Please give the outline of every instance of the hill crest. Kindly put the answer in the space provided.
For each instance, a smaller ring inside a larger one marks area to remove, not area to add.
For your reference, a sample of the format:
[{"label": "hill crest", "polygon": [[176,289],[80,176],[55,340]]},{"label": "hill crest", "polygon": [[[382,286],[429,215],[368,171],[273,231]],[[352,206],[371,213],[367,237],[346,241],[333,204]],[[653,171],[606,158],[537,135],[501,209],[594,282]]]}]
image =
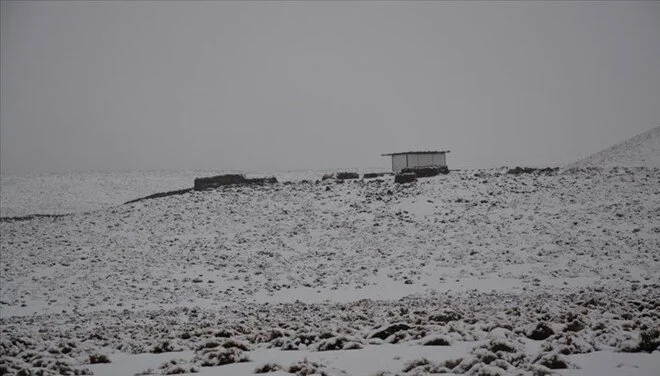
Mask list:
[{"label": "hill crest", "polygon": [[660,167],[660,126],[658,126],[589,156],[570,165],[567,167]]}]

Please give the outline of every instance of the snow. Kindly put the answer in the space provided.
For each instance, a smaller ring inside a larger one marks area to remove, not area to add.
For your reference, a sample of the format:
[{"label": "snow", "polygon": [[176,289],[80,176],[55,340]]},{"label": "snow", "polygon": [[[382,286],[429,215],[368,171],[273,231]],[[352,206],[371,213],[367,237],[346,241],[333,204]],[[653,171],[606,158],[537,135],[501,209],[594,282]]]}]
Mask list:
[{"label": "snow", "polygon": [[569,166],[578,168],[593,167],[660,167],[660,126],[658,126],[638,135],[585,158]]},{"label": "snow", "polygon": [[[623,282],[652,283],[658,282],[658,264],[652,261],[657,247],[657,173],[631,175],[623,171],[609,173],[578,173],[531,179],[491,175],[485,184],[471,172],[459,172],[426,180],[409,187],[398,186],[390,181],[311,184],[306,183],[248,188],[235,187],[147,201],[91,213],[2,224],[4,259],[12,264],[3,274],[3,315],[58,312],[64,307],[81,311],[126,307],[134,309],[166,305],[202,305],[206,300],[218,305],[241,302],[348,301],[363,299],[397,299],[411,294],[453,291],[518,292],[536,288],[564,288],[616,286]],[[473,194],[456,200],[446,186],[459,186]],[[427,202],[428,197],[435,197],[432,211],[419,212],[418,202]],[[519,193],[508,193],[516,183]]]},{"label": "snow", "polygon": [[[61,214],[92,211],[120,205],[127,201],[161,192],[192,188],[194,179],[200,177],[232,173],[241,173],[249,177],[276,176],[280,182],[291,182],[317,179],[331,170],[252,171],[221,170],[175,170],[171,171],[130,171],[108,172],[76,172],[57,174],[51,173],[24,175],[0,174],[0,216],[5,217],[24,216],[34,214]],[[347,168],[346,171],[371,172],[383,172],[383,168]]]},{"label": "snow", "polygon": [[638,376],[650,376],[657,375],[660,370],[660,355],[657,351],[652,354],[643,353],[635,354],[614,353],[606,351],[598,351],[587,354],[572,355],[570,358],[579,368],[570,370],[563,370],[559,373],[566,376],[594,376],[605,375]]},{"label": "snow", "polygon": [[[74,184],[82,191],[80,203],[71,198],[73,213],[63,217],[0,222],[0,366],[15,374],[22,367],[59,374],[88,370],[97,375],[120,375],[194,368],[205,374],[249,375],[268,362],[277,364],[275,375],[298,369],[331,375],[414,374],[540,374],[549,366],[566,365],[567,369],[551,370],[561,375],[658,375],[660,351],[643,352],[642,337],[658,342],[660,288],[660,169],[647,167],[588,169],[574,168],[547,173],[507,174],[500,170],[467,170],[419,180],[413,184],[395,185],[392,177],[342,182],[318,181],[324,172],[293,172],[279,176],[280,184],[248,187],[233,186],[121,205],[130,191],[145,194],[191,186],[193,172],[144,175],[149,182],[136,189],[128,174],[89,176],[87,181],[125,181],[129,186],[115,196],[104,196],[95,185]],[[64,201],[37,199],[32,205],[18,193],[4,197],[6,180],[3,176],[3,206],[21,214],[65,209]],[[54,183],[78,178],[63,176],[21,183],[46,197],[65,197],[71,185]],[[108,355],[110,364],[88,364],[93,354]],[[242,362],[213,366],[219,359]]]},{"label": "snow", "polygon": [[111,365],[107,364],[102,364],[88,365],[87,368],[93,371],[95,376],[101,376],[130,375],[150,369],[156,369],[163,363],[172,359],[187,358],[192,358],[194,354],[192,351],[183,351],[185,352],[153,354],[125,354],[119,353],[110,355]]}]

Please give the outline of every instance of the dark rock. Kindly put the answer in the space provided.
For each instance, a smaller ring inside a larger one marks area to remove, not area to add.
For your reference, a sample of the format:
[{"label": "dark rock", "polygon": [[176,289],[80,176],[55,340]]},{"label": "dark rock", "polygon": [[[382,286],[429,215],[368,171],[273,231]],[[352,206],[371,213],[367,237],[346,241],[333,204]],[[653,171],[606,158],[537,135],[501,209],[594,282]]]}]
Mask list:
[{"label": "dark rock", "polygon": [[256,178],[246,179],[242,174],[228,174],[226,175],[221,175],[212,177],[196,178],[194,182],[194,190],[198,191],[215,188],[222,186],[242,184],[258,185],[278,183],[275,177]]},{"label": "dark rock", "polygon": [[492,340],[488,345],[489,350],[494,353],[501,352],[514,353],[517,351],[516,349],[510,342],[501,340]]},{"label": "dark rock", "polygon": [[380,177],[384,176],[389,174],[390,173],[380,172],[378,173],[365,173],[363,176],[364,179],[368,179]]},{"label": "dark rock", "polygon": [[254,371],[255,374],[261,374],[266,373],[277,372],[283,370],[282,366],[278,364],[274,363],[266,363],[256,368]]},{"label": "dark rock", "polygon": [[337,173],[336,174],[336,178],[341,180],[350,179],[357,179],[359,178],[359,174],[355,172],[339,172]]},{"label": "dark rock", "polygon": [[177,190],[174,191],[162,192],[154,194],[144,197],[128,201],[123,204],[129,204],[146,200],[159,198],[177,195],[180,195],[185,194],[192,191],[192,187],[187,189]]},{"label": "dark rock", "polygon": [[640,332],[640,341],[638,347],[639,351],[651,353],[660,347],[660,329],[655,328]]},{"label": "dark rock", "polygon": [[551,168],[552,167],[548,167],[540,169],[537,171],[539,174],[550,175],[554,175],[559,171],[559,167]]},{"label": "dark rock", "polygon": [[545,323],[541,322],[537,324],[537,326],[530,332],[528,332],[527,337],[534,340],[544,340],[554,334],[554,331]]},{"label": "dark rock", "polygon": [[573,332],[577,332],[583,330],[585,326],[580,320],[575,319],[567,324],[566,325],[564,329],[564,332],[569,332],[567,331]]},{"label": "dark rock", "polygon": [[429,315],[428,319],[433,322],[446,323],[453,321],[457,321],[462,319],[462,315],[458,312],[449,309],[445,309],[436,312],[430,315]]},{"label": "dark rock", "polygon": [[421,345],[425,346],[449,346],[450,342],[446,339],[442,337],[437,337],[429,339]]},{"label": "dark rock", "polygon": [[152,350],[151,352],[155,354],[161,354],[159,353],[169,352],[173,351],[173,350],[168,341],[165,341],[160,344],[155,346]]},{"label": "dark rock", "polygon": [[402,173],[395,175],[395,183],[406,183],[415,182],[417,178],[416,174],[412,173]]},{"label": "dark rock", "polygon": [[507,170],[507,174],[519,175],[524,173],[528,174],[529,173],[533,173],[547,175],[554,175],[560,169],[557,167],[554,168],[550,167],[543,168],[521,167],[520,166]]},{"label": "dark rock", "polygon": [[418,178],[423,177],[430,177],[435,176],[441,174],[448,174],[449,170],[447,166],[426,166],[422,167],[403,168],[400,173],[414,173]]},{"label": "dark rock", "polygon": [[370,334],[368,338],[378,338],[384,340],[393,334],[402,331],[411,329],[411,327],[404,323],[396,323],[398,324],[393,324],[386,327],[378,330]]},{"label": "dark rock", "polygon": [[[276,178],[274,177],[266,177],[264,178],[256,178],[246,179],[245,184],[254,184],[258,185],[269,184],[274,184],[278,182]],[[305,181],[301,182],[304,183],[304,182]]]},{"label": "dark rock", "polygon": [[93,354],[89,356],[89,363],[92,364],[99,364],[110,363],[109,359],[106,355],[102,354]]},{"label": "dark rock", "polygon": [[198,191],[228,185],[237,184],[241,184],[247,182],[244,176],[240,174],[228,174],[226,175],[222,175],[210,177],[196,178],[194,181],[194,190]]},{"label": "dark rock", "polygon": [[524,173],[531,173],[537,170],[535,168],[527,167],[521,167],[519,166],[508,170],[507,173],[508,174],[518,175]]},{"label": "dark rock", "polygon": [[561,355],[557,354],[550,354],[542,357],[537,363],[550,369],[566,369],[570,367],[567,362]]}]

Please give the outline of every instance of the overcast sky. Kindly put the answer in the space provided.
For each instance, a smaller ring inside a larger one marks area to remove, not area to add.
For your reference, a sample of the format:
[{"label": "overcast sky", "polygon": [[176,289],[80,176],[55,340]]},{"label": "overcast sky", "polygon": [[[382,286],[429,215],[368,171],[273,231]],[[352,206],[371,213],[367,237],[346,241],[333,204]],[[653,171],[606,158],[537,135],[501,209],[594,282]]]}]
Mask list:
[{"label": "overcast sky", "polygon": [[389,160],[379,154],[414,149],[450,149],[449,168],[476,168],[509,165],[558,165],[569,163],[660,124],[660,3],[604,2],[512,3],[378,2],[351,3],[255,2],[5,2],[1,4],[0,85],[1,173],[26,173],[96,170],[178,169],[185,168],[270,170],[389,166]]}]

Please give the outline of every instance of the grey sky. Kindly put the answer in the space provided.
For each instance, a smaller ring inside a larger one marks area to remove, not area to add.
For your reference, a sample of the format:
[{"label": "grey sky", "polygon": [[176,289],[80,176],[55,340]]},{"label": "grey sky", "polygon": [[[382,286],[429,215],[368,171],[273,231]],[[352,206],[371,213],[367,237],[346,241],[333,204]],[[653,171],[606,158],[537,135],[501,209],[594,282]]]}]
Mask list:
[{"label": "grey sky", "polygon": [[1,2],[0,111],[1,166],[3,174],[74,170],[131,169],[226,168],[255,170],[379,166],[390,166],[381,153],[417,149],[451,149],[449,167],[488,167],[506,165],[556,165],[570,162],[660,124],[660,4],[621,2],[550,3],[338,2],[331,3],[273,2],[139,2]]}]

